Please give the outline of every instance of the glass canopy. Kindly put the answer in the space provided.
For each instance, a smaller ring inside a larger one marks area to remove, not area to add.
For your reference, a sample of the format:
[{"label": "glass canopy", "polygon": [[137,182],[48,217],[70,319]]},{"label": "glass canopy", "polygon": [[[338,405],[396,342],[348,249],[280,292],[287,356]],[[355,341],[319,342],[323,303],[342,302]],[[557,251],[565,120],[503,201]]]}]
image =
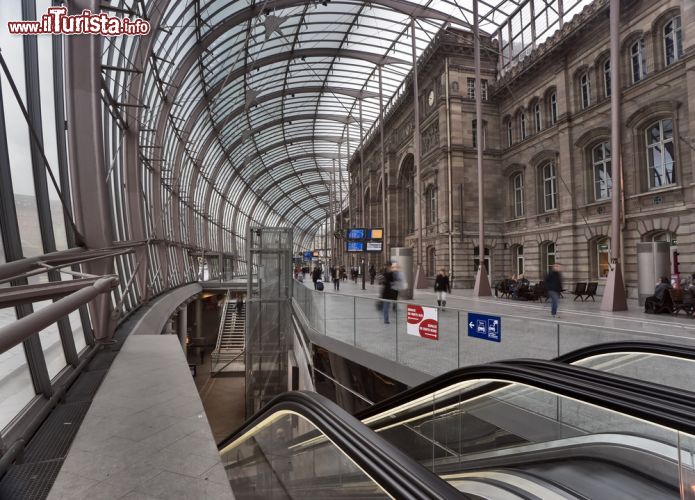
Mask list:
[{"label": "glass canopy", "polygon": [[[166,238],[200,247],[239,252],[248,225],[291,225],[307,243],[320,222],[346,205],[348,189],[347,160],[359,147],[360,139],[375,130],[381,109],[401,91],[413,63],[411,27],[414,21],[416,54],[420,55],[439,31],[452,26],[469,30],[473,23],[473,0],[379,0],[368,2],[345,0],[303,1],[294,0],[238,1],[221,0],[137,1],[114,0],[107,9],[149,18],[155,30],[137,43],[125,36],[104,41],[104,85],[111,112],[122,128],[138,122],[146,224],[152,232],[160,224],[152,215],[160,205]],[[556,31],[589,1],[585,0],[479,0],[478,9],[481,30],[498,38],[500,75]],[[142,81],[136,89],[125,69],[142,73]],[[122,137],[115,136],[110,153],[117,157]]]}]

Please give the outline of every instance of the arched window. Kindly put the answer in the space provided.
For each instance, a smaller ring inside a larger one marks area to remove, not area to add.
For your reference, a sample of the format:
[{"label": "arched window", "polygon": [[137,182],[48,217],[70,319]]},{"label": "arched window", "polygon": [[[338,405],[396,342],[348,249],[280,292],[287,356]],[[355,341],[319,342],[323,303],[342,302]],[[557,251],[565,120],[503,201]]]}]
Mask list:
[{"label": "arched window", "polygon": [[512,216],[515,218],[523,217],[524,213],[524,190],[523,173],[518,173],[511,178],[511,189],[512,195],[511,197],[513,206],[512,207]]},{"label": "arched window", "polygon": [[610,75],[611,68],[610,59],[607,59],[603,64],[603,69],[604,91],[604,96],[607,98],[611,96],[611,73]]},{"label": "arched window", "polygon": [[670,185],[675,183],[675,162],[673,138],[673,123],[671,119],[663,119],[649,126],[646,131],[646,141],[649,184],[649,188],[657,188]]},{"label": "arched window", "polygon": [[632,83],[636,83],[646,77],[647,73],[646,56],[644,41],[644,39],[640,39],[630,46],[630,59]]},{"label": "arched window", "polygon": [[543,165],[541,169],[542,186],[543,194],[543,207],[544,211],[549,211],[556,210],[558,206],[557,199],[557,184],[556,169],[554,163],[551,161]]},{"label": "arched window", "polygon": [[426,225],[432,225],[437,223],[437,191],[435,185],[429,185],[425,191],[425,199],[426,221]]},{"label": "arched window", "polygon": [[556,246],[554,242],[545,242],[541,244],[540,252],[541,260],[541,271],[545,273],[549,272],[556,262]]},{"label": "arched window", "polygon": [[434,276],[437,274],[436,261],[436,249],[433,245],[427,249],[427,274],[430,276]]},{"label": "arched window", "polygon": [[610,198],[612,185],[611,172],[611,155],[609,145],[606,141],[596,146],[592,150],[592,168],[594,184],[594,195],[596,201]]},{"label": "arched window", "polygon": [[681,20],[680,16],[675,16],[665,24],[663,29],[664,47],[665,60],[666,66],[673,64],[682,58],[683,54],[682,32],[681,27]]},{"label": "arched window", "polygon": [[581,109],[585,109],[590,106],[591,102],[591,86],[588,71],[583,73],[580,77],[579,81],[580,87],[580,99]]},{"label": "arched window", "polygon": [[511,119],[508,119],[506,123],[507,133],[507,142],[508,146],[512,146],[513,144],[513,127]]},{"label": "arched window", "polygon": [[550,104],[550,117],[551,125],[555,125],[557,123],[558,117],[557,97],[555,92],[550,94],[549,102]]},{"label": "arched window", "polygon": [[521,245],[516,245],[512,247],[512,257],[513,261],[512,264],[513,274],[516,274],[518,276],[524,274],[524,247]]},{"label": "arched window", "polygon": [[541,107],[540,102],[536,102],[533,108],[534,118],[534,124],[535,132],[537,133],[541,131],[542,127],[542,122]]},{"label": "arched window", "polygon": [[525,140],[527,138],[526,115],[524,111],[523,110],[520,114],[519,122],[520,124],[521,140]]}]

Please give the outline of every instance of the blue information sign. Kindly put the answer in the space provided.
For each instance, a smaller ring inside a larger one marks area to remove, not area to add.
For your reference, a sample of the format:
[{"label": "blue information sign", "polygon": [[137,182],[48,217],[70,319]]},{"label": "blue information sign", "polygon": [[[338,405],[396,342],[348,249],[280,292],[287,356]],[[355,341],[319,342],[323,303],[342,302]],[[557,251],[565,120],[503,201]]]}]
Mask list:
[{"label": "blue information sign", "polygon": [[351,240],[363,240],[365,237],[365,229],[363,228],[351,228],[353,229],[348,229],[347,232],[346,239]]},{"label": "blue information sign", "polygon": [[304,261],[312,261],[313,254],[314,253],[310,251],[306,251],[305,253],[304,251],[303,257]]},{"label": "blue information sign", "polygon": [[468,336],[497,342],[501,342],[501,317],[468,312]]}]

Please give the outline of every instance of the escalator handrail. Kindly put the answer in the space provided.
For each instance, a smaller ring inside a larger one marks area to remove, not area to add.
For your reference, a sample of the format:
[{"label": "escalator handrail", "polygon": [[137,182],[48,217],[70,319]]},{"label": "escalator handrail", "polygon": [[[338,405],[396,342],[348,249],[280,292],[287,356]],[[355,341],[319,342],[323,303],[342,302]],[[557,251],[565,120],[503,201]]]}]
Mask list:
[{"label": "escalator handrail", "polygon": [[[572,365],[573,377],[594,381],[597,373],[601,374],[602,383],[606,386],[616,387],[624,391],[630,391],[645,399],[656,399],[660,404],[665,401],[690,409],[695,408],[695,393],[682,389],[622,375],[593,369],[581,366]],[[518,359],[505,362],[511,364],[517,364],[527,367],[538,367],[548,371],[557,373],[562,376],[565,372],[564,368],[569,365],[562,364],[552,361],[532,359]]]},{"label": "escalator handrail", "polygon": [[[589,346],[575,350],[555,358],[556,362],[571,363],[597,355],[633,351],[657,354],[663,354],[690,359],[695,359],[695,349],[686,346],[673,344],[660,344],[642,341],[638,342],[628,341],[620,341]],[[438,376],[424,383],[397,394],[355,414],[360,420],[376,415],[407,403],[431,393],[444,389],[448,386],[461,381],[458,374],[466,367],[453,370]],[[473,393],[482,394],[495,388],[494,386],[485,389],[484,386],[476,389]]]},{"label": "escalator handrail", "polygon": [[301,391],[292,391],[277,396],[249,419],[238,429],[227,438],[217,445],[221,453],[229,445],[278,411],[290,411],[300,414],[325,435],[386,491],[395,498],[451,498],[460,497],[460,492],[377,434],[330,400],[316,393]]},{"label": "escalator handrail", "polygon": [[543,390],[608,409],[690,434],[695,434],[694,408],[690,407],[685,408],[674,405],[669,401],[659,401],[658,394],[646,401],[634,392],[622,390],[612,384],[606,388],[606,380],[613,378],[608,374],[596,372],[593,380],[588,380],[584,377],[575,378],[576,366],[556,364],[564,369],[564,374],[560,376],[556,370],[549,371],[535,365],[525,366],[522,361],[514,363],[499,362],[460,368],[403,393],[408,394],[408,398],[392,398],[385,401],[388,405],[379,404],[355,415],[361,420],[374,416],[458,383],[480,379],[498,381],[468,390],[464,389],[463,398],[467,399],[487,393],[492,389],[512,383],[517,383]]},{"label": "escalator handrail", "polygon": [[662,355],[686,359],[695,360],[695,347],[679,344],[667,344],[645,341],[619,341],[592,345],[575,350],[564,354],[553,360],[564,363],[572,363],[600,355],[633,352]]}]

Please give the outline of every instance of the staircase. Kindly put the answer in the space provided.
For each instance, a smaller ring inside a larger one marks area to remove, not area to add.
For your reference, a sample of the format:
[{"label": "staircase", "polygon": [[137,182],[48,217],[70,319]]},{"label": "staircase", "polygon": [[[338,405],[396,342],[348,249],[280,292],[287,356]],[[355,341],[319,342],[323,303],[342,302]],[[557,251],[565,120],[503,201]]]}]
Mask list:
[{"label": "staircase", "polygon": [[228,373],[236,373],[245,371],[244,353],[245,343],[245,328],[246,308],[245,303],[240,312],[237,312],[236,304],[236,300],[231,298],[229,292],[225,299],[216,346],[212,353],[211,371],[215,374]]}]

